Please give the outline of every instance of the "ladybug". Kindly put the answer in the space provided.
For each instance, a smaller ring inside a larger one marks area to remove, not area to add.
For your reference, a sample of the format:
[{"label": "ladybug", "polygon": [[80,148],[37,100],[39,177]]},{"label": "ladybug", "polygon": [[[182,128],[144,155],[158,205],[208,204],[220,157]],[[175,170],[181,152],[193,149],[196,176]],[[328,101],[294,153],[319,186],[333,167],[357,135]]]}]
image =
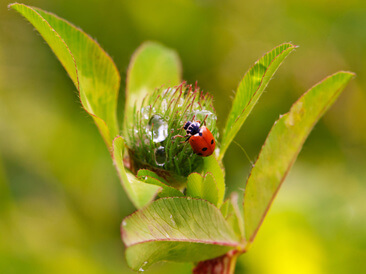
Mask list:
[{"label": "ladybug", "polygon": [[[183,127],[187,134],[183,137],[189,137],[184,141],[189,142],[195,154],[204,157],[210,156],[214,152],[215,146],[215,141],[213,136],[209,129],[205,126],[201,126],[200,121],[187,121]],[[179,136],[182,137],[184,136]]]}]

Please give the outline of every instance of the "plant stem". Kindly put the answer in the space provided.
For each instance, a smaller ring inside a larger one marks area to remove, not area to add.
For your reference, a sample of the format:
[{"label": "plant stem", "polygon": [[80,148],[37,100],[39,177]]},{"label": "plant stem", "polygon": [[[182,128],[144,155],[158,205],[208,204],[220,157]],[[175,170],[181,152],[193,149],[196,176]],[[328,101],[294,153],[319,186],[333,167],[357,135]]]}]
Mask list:
[{"label": "plant stem", "polygon": [[236,264],[238,255],[241,253],[237,252],[239,251],[233,250],[222,256],[217,258],[205,261],[199,262],[195,268],[193,270],[193,274],[234,274]]}]

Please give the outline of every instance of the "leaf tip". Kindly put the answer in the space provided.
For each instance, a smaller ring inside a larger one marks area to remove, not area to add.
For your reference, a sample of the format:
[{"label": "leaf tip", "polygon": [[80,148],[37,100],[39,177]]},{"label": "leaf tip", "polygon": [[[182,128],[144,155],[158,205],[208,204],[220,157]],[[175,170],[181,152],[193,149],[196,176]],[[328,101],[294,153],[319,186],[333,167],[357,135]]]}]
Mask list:
[{"label": "leaf tip", "polygon": [[300,46],[298,45],[293,44],[295,43],[289,42],[285,42],[281,44],[277,47],[282,46],[284,46],[285,45],[289,47],[287,48],[296,49]]},{"label": "leaf tip", "polygon": [[300,47],[300,46],[293,43],[294,42],[289,41],[289,42],[283,44],[288,44],[295,49],[299,47]]},{"label": "leaf tip", "polygon": [[[124,140],[122,136],[116,136],[112,141],[111,147],[109,148],[112,158],[113,161],[115,161],[116,146],[118,145],[117,142],[122,142],[122,144],[124,144]],[[122,154],[123,152],[123,146],[122,148]]]},{"label": "leaf tip", "polygon": [[352,78],[356,77],[358,75],[354,72],[348,71],[342,71],[344,70],[340,71],[337,73],[346,74],[347,74]]},{"label": "leaf tip", "polygon": [[341,71],[336,72],[333,74],[325,78],[324,80],[329,78],[336,77],[342,77],[342,81],[343,81],[345,85],[351,80],[356,77],[356,73],[349,71],[345,71],[341,70]]},{"label": "leaf tip", "polygon": [[143,42],[141,46],[142,47],[152,46],[161,48],[168,52],[178,61],[180,66],[181,66],[181,61],[178,52],[174,49],[167,46],[160,42],[152,40],[148,40],[144,42]]},{"label": "leaf tip", "polygon": [[13,6],[18,5],[20,4],[16,2],[14,3],[12,3],[7,6],[8,9],[13,8]]}]

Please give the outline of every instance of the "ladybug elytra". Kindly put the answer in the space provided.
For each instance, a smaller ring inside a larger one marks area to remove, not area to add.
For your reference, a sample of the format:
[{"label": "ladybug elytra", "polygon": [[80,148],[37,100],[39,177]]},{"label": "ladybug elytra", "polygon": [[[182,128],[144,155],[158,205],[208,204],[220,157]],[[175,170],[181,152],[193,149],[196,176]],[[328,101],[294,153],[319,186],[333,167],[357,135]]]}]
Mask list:
[{"label": "ladybug elytra", "polygon": [[205,126],[201,126],[200,121],[187,121],[183,127],[186,132],[186,136],[176,136],[179,137],[188,137],[185,141],[189,141],[190,144],[195,154],[205,157],[209,156],[214,153],[215,145],[215,141],[213,136],[209,129]]}]

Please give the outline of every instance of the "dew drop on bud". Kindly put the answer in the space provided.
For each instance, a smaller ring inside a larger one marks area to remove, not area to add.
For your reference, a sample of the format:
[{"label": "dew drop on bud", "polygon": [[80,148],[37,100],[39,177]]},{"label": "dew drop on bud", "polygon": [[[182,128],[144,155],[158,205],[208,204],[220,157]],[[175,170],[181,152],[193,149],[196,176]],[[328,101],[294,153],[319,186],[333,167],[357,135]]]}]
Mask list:
[{"label": "dew drop on bud", "polygon": [[167,138],[168,134],[168,125],[166,121],[159,115],[154,114],[150,119],[148,125],[148,133],[149,137],[152,137],[154,143],[162,142],[163,141]]},{"label": "dew drop on bud", "polygon": [[[215,114],[208,110],[195,110],[187,114],[191,117],[193,117],[194,116],[196,120],[198,120],[203,121],[206,117],[207,115],[207,119],[206,122],[208,122],[212,120],[215,120],[215,122],[217,118]],[[196,107],[199,108],[199,107],[200,106]]]},{"label": "dew drop on bud", "polygon": [[149,115],[152,115],[150,114],[155,112],[155,109],[151,108],[151,106],[146,106],[148,107],[144,107],[140,110],[141,116],[141,117],[143,120],[147,120],[149,119]]},{"label": "dew drop on bud", "polygon": [[155,161],[158,166],[163,166],[165,164],[166,160],[166,155],[165,148],[161,146],[155,149]]}]

